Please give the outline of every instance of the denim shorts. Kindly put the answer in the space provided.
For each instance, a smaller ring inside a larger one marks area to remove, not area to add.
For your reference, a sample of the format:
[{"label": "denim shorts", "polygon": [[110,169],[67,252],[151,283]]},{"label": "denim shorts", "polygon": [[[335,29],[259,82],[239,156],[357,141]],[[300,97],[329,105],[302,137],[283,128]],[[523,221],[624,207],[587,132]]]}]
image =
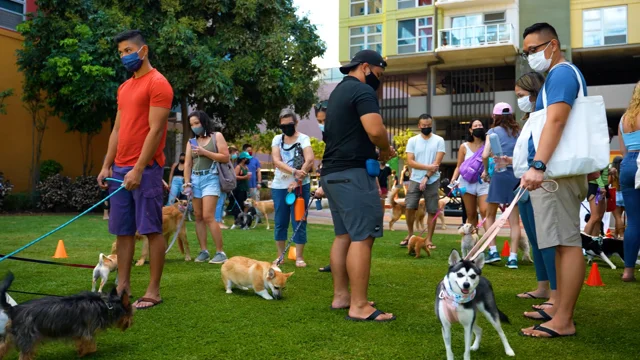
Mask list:
[{"label": "denim shorts", "polygon": [[200,199],[206,196],[220,196],[221,190],[219,176],[218,174],[207,173],[209,174],[201,175],[192,174],[191,179],[193,193],[193,197]]}]

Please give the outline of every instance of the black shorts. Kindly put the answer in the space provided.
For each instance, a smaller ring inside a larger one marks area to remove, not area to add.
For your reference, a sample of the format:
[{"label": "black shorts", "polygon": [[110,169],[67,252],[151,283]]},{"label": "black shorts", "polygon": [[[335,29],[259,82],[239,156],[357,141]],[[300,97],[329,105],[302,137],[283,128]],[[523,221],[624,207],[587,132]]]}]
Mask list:
[{"label": "black shorts", "polygon": [[[590,201],[598,194],[599,185],[597,184],[589,183],[588,186],[587,200]],[[608,185],[604,188],[606,189],[605,196],[607,198],[609,198]]]}]

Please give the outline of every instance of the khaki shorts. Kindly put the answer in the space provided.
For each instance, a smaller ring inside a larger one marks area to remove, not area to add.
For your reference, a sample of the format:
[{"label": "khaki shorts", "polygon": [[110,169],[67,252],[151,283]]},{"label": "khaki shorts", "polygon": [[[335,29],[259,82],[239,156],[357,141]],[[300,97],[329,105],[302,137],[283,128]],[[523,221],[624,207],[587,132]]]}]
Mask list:
[{"label": "khaki shorts", "polygon": [[535,224],[539,248],[543,249],[558,246],[582,247],[582,242],[580,232],[580,205],[587,195],[588,185],[586,175],[557,179],[558,189],[555,193],[550,193],[542,189],[536,190],[530,193],[530,198],[534,211]]},{"label": "khaki shorts", "polygon": [[406,209],[418,209],[419,201],[422,196],[425,200],[427,213],[434,214],[438,211],[438,205],[439,195],[438,191],[440,182],[436,181],[431,184],[427,184],[424,191],[420,191],[420,183],[412,181],[410,181],[409,188],[405,198]]}]

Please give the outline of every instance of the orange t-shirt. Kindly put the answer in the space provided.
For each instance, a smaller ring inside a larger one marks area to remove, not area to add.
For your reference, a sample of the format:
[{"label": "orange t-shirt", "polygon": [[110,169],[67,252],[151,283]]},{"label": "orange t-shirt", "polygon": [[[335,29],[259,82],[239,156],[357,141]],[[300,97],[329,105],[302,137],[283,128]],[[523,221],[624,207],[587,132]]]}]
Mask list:
[{"label": "orange t-shirt", "polygon": [[[149,123],[149,117],[150,107],[172,108],[173,92],[171,85],[163,75],[154,68],[150,72],[138,78],[133,77],[124,82],[118,89],[117,99],[120,116],[120,126],[115,164],[120,167],[135,166],[141,154],[144,142],[150,130]],[[149,165],[153,165],[154,160],[163,168],[165,162],[164,150],[168,125],[165,123],[163,136]]]}]

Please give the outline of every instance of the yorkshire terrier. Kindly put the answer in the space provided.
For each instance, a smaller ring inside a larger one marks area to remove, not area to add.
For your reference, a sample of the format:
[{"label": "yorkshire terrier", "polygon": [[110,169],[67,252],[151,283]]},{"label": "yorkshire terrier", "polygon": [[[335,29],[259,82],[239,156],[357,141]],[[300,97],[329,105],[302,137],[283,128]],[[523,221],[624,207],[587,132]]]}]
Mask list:
[{"label": "yorkshire terrier", "polygon": [[128,295],[118,296],[115,288],[107,295],[86,292],[66,297],[44,297],[13,306],[7,303],[5,295],[14,278],[10,271],[0,286],[0,304],[3,310],[8,314],[9,320],[6,326],[6,336],[0,344],[0,359],[4,358],[13,345],[20,351],[20,360],[32,360],[35,356],[36,346],[45,339],[70,339],[75,340],[79,357],[96,352],[97,348],[95,337],[97,331],[109,328],[116,327],[124,331],[132,325],[134,310]]},{"label": "yorkshire terrier", "polygon": [[421,248],[425,250],[428,256],[431,256],[431,252],[429,247],[429,243],[426,242],[426,238],[422,238],[414,235],[409,239],[408,248],[408,255],[415,255],[415,259],[420,257]]}]

